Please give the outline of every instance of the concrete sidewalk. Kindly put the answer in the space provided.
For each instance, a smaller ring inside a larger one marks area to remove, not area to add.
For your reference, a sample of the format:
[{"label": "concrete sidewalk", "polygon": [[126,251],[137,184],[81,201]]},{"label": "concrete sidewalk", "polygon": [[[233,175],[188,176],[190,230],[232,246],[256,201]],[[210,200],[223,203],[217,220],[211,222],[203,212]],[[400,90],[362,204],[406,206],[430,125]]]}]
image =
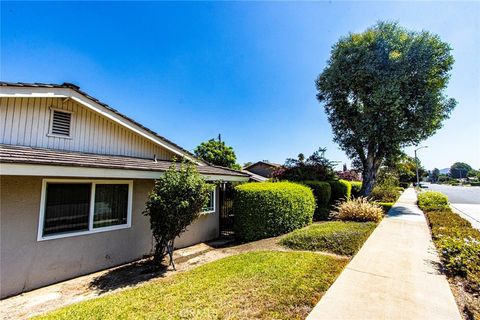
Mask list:
[{"label": "concrete sidewalk", "polygon": [[416,205],[416,195],[414,190],[411,188],[406,190],[384,220],[379,225],[361,249],[307,317],[308,320],[321,319],[329,320],[336,319],[410,319],[446,319],[450,320],[462,319],[445,276],[438,272],[439,259],[433,245],[424,215]]}]

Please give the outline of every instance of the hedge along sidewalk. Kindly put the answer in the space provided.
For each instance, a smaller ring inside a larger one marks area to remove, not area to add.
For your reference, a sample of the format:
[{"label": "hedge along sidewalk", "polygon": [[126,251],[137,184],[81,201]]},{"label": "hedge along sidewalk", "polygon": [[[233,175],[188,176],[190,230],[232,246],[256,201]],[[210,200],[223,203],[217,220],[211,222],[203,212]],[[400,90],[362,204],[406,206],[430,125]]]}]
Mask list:
[{"label": "hedge along sidewalk", "polygon": [[360,250],[326,293],[307,318],[308,320],[323,319],[462,319],[445,276],[436,269],[440,262],[433,245],[425,218],[422,212],[416,205],[416,195],[414,189],[409,188],[402,195],[394,206],[368,239]]}]

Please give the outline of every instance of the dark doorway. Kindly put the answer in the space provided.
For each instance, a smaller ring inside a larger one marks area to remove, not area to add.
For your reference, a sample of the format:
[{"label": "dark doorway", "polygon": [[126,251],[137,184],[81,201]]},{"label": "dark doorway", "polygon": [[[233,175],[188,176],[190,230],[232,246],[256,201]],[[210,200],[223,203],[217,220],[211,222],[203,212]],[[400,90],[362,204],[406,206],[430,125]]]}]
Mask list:
[{"label": "dark doorway", "polygon": [[220,208],[220,219],[219,223],[220,229],[220,237],[225,238],[234,238],[234,216],[233,209],[234,187],[232,184],[227,182],[228,183],[222,183],[219,188],[220,192],[219,196]]}]

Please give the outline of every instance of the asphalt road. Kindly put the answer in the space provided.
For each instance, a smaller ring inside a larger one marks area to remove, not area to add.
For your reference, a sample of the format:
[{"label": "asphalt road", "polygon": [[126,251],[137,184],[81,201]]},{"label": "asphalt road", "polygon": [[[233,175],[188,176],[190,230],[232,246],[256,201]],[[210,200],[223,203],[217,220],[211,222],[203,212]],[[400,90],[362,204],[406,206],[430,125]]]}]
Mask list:
[{"label": "asphalt road", "polygon": [[480,204],[480,187],[471,187],[455,186],[435,184],[426,183],[422,183],[422,186],[426,186],[430,190],[441,192],[447,195],[451,203],[472,204]]},{"label": "asphalt road", "polygon": [[480,230],[480,187],[471,187],[455,186],[424,183],[421,185],[426,187],[430,190],[441,192],[447,195],[451,204],[453,211],[471,222],[474,227]]}]

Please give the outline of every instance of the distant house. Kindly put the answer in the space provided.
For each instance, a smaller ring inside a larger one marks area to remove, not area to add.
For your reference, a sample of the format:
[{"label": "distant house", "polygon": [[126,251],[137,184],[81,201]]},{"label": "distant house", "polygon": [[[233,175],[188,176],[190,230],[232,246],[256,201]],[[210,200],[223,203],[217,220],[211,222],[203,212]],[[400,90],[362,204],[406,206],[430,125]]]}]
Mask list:
[{"label": "distant house", "polygon": [[274,163],[269,162],[265,160],[263,161],[259,161],[255,163],[249,165],[243,168],[243,170],[247,171],[266,178],[271,178],[272,176],[273,171],[274,171],[279,168],[283,166],[282,165]]},{"label": "distant house", "polygon": [[[198,170],[208,181],[248,181],[249,175],[241,172],[204,163],[184,149],[80,90],[77,86],[66,83],[60,85],[13,83],[0,82],[0,170],[1,174],[0,217],[0,298],[138,259],[151,252],[153,244],[148,218],[142,215],[148,193],[154,187],[154,180],[170,167],[173,157],[184,157],[194,162]],[[176,242],[178,248],[219,237],[219,193],[217,188],[211,195],[210,201],[203,213]]]}]

